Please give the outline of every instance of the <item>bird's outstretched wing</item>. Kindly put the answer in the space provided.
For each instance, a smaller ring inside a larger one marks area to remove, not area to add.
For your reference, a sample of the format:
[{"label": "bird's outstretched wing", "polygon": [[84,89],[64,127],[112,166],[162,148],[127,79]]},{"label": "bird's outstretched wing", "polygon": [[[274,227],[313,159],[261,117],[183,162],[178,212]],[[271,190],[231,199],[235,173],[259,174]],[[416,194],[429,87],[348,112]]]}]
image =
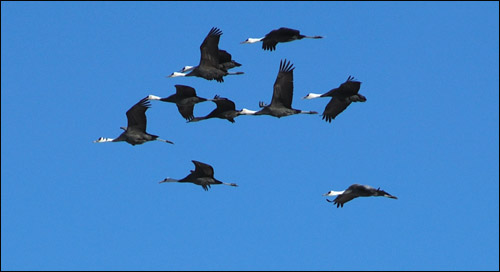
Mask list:
[{"label": "bird's outstretched wing", "polygon": [[215,27],[213,27],[208,34],[200,46],[201,57],[200,60],[200,66],[211,66],[218,69],[219,61],[219,51],[218,46],[220,38],[222,34],[221,30]]},{"label": "bird's outstretched wing", "polygon": [[334,204],[338,205],[337,206],[338,209],[339,205],[341,208],[347,202],[357,197],[352,194],[345,193],[338,196],[334,199]]},{"label": "bird's outstretched wing", "polygon": [[145,112],[151,105],[147,97],[142,99],[128,110],[126,113],[127,119],[128,119],[128,123],[127,130],[134,130],[138,131],[145,132],[146,130],[147,121]]},{"label": "bird's outstretched wing", "polygon": [[223,98],[216,95],[213,102],[216,103],[218,109],[222,112],[232,110],[236,110],[235,103],[227,98]]},{"label": "bird's outstretched wing", "polygon": [[271,105],[282,105],[287,108],[291,108],[292,101],[293,95],[293,71],[295,68],[290,62],[285,60],[280,60],[280,69],[274,84],[273,92],[273,96],[271,101]]},{"label": "bird's outstretched wing", "polygon": [[192,104],[186,105],[176,104],[176,105],[181,116],[187,120],[194,118],[193,112],[194,110],[194,106],[196,105]]},{"label": "bird's outstretched wing", "polygon": [[194,97],[197,95],[195,89],[189,86],[183,85],[178,85],[180,84],[176,85],[175,84],[176,91],[176,95],[180,97]]},{"label": "bird's outstretched wing", "polygon": [[339,87],[337,92],[342,95],[347,96],[351,96],[357,94],[360,88],[361,82],[359,81],[354,80],[354,77],[351,76],[350,75],[346,81],[347,82],[342,83]]},{"label": "bird's outstretched wing", "polygon": [[213,167],[209,165],[198,161],[192,160],[193,164],[194,162],[195,168],[194,173],[196,173],[200,175],[201,176],[205,176],[212,177],[213,179],[214,172]]},{"label": "bird's outstretched wing", "polygon": [[335,117],[346,109],[351,103],[351,101],[334,97],[333,96],[328,104],[327,104],[323,113],[323,117],[322,119],[330,123],[331,123],[332,119],[335,119]]}]

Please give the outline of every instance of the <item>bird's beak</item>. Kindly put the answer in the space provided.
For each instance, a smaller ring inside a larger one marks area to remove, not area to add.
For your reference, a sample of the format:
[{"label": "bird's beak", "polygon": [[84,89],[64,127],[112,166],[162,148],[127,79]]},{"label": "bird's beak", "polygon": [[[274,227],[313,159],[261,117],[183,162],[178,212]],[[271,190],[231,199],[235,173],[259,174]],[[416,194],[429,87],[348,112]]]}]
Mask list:
[{"label": "bird's beak", "polygon": [[399,199],[395,196],[390,195],[390,196],[387,197],[394,199]]},{"label": "bird's beak", "polygon": [[168,181],[166,180],[170,179],[168,177],[163,180],[158,183],[163,183]]}]

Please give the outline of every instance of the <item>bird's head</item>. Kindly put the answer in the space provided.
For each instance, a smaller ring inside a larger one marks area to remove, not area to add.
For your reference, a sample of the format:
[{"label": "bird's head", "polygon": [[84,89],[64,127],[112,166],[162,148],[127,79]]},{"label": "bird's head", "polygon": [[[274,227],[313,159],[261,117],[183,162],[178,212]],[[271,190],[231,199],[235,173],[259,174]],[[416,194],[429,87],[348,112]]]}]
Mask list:
[{"label": "bird's head", "polygon": [[174,179],[173,179],[169,177],[166,178],[158,183],[171,182],[175,182],[178,180]]},{"label": "bird's head", "polygon": [[166,76],[170,78],[177,77],[185,76],[186,74],[179,72],[174,72],[168,76]]},{"label": "bird's head", "polygon": [[259,38],[249,38],[244,41],[239,43],[242,44],[250,44],[255,43],[261,41],[261,39]]},{"label": "bird's head", "polygon": [[310,99],[317,98],[321,97],[321,94],[310,93],[305,96],[301,98],[303,99]]},{"label": "bird's head", "polygon": [[114,140],[111,138],[100,137],[96,140],[92,142],[95,143],[110,142]]},{"label": "bird's head", "polygon": [[150,100],[159,100],[162,98],[154,95],[148,95],[147,99]]},{"label": "bird's head", "polygon": [[345,192],[343,191],[332,191],[334,190],[330,191],[325,194],[322,195],[325,196],[334,196],[339,195]]},{"label": "bird's head", "polygon": [[185,66],[180,70],[179,71],[179,72],[184,73],[188,71],[189,71],[193,70],[194,66]]},{"label": "bird's head", "polygon": [[256,113],[256,111],[249,110],[249,109],[244,108],[240,110],[239,113],[241,115],[252,115]]}]

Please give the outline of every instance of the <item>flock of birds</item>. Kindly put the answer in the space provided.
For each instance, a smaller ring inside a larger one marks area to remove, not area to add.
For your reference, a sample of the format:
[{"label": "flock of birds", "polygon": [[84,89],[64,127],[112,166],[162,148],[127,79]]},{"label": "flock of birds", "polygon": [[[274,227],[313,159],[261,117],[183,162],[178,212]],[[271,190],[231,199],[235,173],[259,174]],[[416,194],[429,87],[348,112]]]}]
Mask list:
[{"label": "flock of birds", "polygon": [[[217,95],[211,99],[198,97],[195,89],[185,85],[175,85],[176,93],[164,98],[153,95],[147,96],[131,107],[126,113],[128,122],[127,127],[119,127],[124,130],[117,138],[110,138],[100,137],[94,143],[125,141],[132,145],[138,145],[150,141],[162,141],[173,145],[172,141],[161,139],[156,135],[146,133],[146,110],[151,107],[150,100],[157,100],[165,102],[175,103],[181,116],[189,122],[195,122],[213,118],[225,119],[233,123],[235,118],[241,115],[270,115],[278,118],[298,114],[317,114],[317,111],[306,111],[292,108],[293,88],[293,64],[286,60],[281,60],[278,74],[274,86],[272,99],[270,104],[259,102],[260,111],[255,111],[244,108],[236,111],[235,102]],[[242,66],[232,58],[232,54],[218,48],[219,41],[222,34],[220,29],[213,27],[205,38],[200,47],[201,56],[198,66],[184,66],[180,71],[171,73],[168,77],[187,77],[194,76],[203,78],[207,80],[215,80],[222,83],[224,76],[233,75],[240,75],[244,72],[228,72],[229,69]],[[322,114],[323,120],[330,123],[353,102],[366,102],[366,97],[358,93],[362,83],[350,76],[340,86],[322,94],[309,93],[302,99],[311,99],[325,97],[331,97]],[[262,42],[262,50],[275,51],[277,44],[308,38],[317,39],[324,38],[320,36],[303,36],[298,30],[282,27],[270,32],[261,38],[248,38],[241,44],[248,44]],[[214,178],[214,171],[212,166],[198,161],[192,160],[195,166],[191,173],[182,179],[167,178],[159,182],[186,182],[200,185],[206,191],[213,185],[222,184],[232,186],[239,186],[234,183],[225,183]],[[353,184],[343,191],[330,191],[322,196],[337,196],[333,201],[327,200],[341,207],[347,202],[357,197],[380,196],[396,199],[398,198],[382,190],[367,185]],[[195,117],[193,113],[195,104],[211,100],[216,104],[216,108],[206,116]]]}]

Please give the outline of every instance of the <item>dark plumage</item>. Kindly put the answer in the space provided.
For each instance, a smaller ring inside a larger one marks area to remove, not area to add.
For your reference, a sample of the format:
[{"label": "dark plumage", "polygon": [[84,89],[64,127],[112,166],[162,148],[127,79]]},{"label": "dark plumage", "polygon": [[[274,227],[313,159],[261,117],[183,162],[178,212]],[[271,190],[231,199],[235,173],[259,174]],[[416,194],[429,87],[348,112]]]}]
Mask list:
[{"label": "dark plumage", "polygon": [[128,121],[127,127],[120,127],[125,131],[116,139],[100,137],[98,140],[94,141],[94,143],[107,142],[114,142],[125,141],[132,145],[142,144],[148,141],[158,140],[173,144],[173,142],[166,140],[159,139],[157,135],[153,135],[146,132],[146,127],[147,121],[145,112],[150,106],[150,104],[147,97],[142,99],[128,110],[126,114]]},{"label": "dark plumage", "polygon": [[218,82],[223,82],[223,76],[230,75],[243,74],[243,72],[230,73],[225,69],[221,69],[219,65],[219,51],[218,46],[220,38],[222,32],[220,29],[213,27],[208,34],[204,40],[200,47],[201,56],[199,65],[193,68],[190,73],[186,74],[175,72],[167,77],[189,76],[193,76],[200,77],[204,78],[208,80],[215,80]]},{"label": "dark plumage", "polygon": [[217,107],[211,112],[207,115],[203,117],[194,117],[188,121],[191,122],[195,122],[212,118],[216,118],[225,119],[232,123],[235,122],[234,118],[242,114],[240,110],[236,110],[235,103],[227,98],[222,98],[217,95],[211,100],[216,103]]},{"label": "dark plumage", "polygon": [[[232,59],[232,55],[226,51],[224,50],[219,49],[219,55],[218,53],[219,61],[219,69],[226,71],[235,67],[237,67],[241,66],[241,64]],[[196,67],[192,66],[185,66],[178,72],[184,73],[192,70]]]},{"label": "dark plumage", "polygon": [[169,182],[187,182],[202,186],[205,191],[208,191],[211,185],[215,185],[222,184],[232,186],[239,186],[234,183],[225,183],[218,180],[214,178],[214,172],[213,167],[207,164],[198,161],[192,160],[195,166],[195,170],[190,170],[190,174],[184,178],[179,180],[170,178],[166,178],[158,183]]},{"label": "dark plumage", "polygon": [[157,96],[153,95],[149,95],[147,99],[154,100],[159,100],[164,102],[168,102],[175,103],[177,107],[180,114],[187,120],[194,118],[193,113],[194,108],[195,104],[206,101],[212,99],[208,99],[197,96],[195,89],[189,86],[183,85],[175,85],[176,93],[169,96],[165,98],[161,98]]},{"label": "dark plumage", "polygon": [[219,49],[219,68],[226,71],[235,67],[239,67],[242,65],[241,64],[233,60],[231,54],[224,50]]},{"label": "dark plumage", "polygon": [[274,84],[273,93],[271,104],[265,105],[263,101],[259,102],[259,106],[263,109],[254,113],[253,115],[270,115],[278,118],[295,114],[318,114],[314,111],[305,111],[294,109],[291,107],[293,95],[293,70],[295,69],[291,63],[285,60],[280,61],[280,68],[276,80]]},{"label": "dark plumage", "polygon": [[397,199],[397,197],[393,196],[386,192],[379,189],[381,188],[376,189],[370,186],[358,184],[354,184],[350,186],[344,191],[330,191],[322,196],[338,196],[332,201],[327,199],[328,202],[332,202],[337,205],[337,209],[340,205],[341,208],[347,202],[357,197],[380,196],[386,197],[394,199]]},{"label": "dark plumage", "polygon": [[361,82],[353,80],[355,77],[349,76],[346,82],[342,83],[338,88],[335,88],[323,94],[318,94],[310,93],[302,99],[310,99],[322,97],[332,97],[329,103],[327,104],[323,113],[323,120],[330,122],[338,115],[342,112],[353,102],[364,102],[367,100],[365,96],[358,94],[360,88]]},{"label": "dark plumage", "polygon": [[290,42],[291,41],[300,40],[304,38],[311,38],[315,39],[324,38],[321,36],[307,36],[300,34],[299,30],[292,29],[284,27],[273,30],[267,34],[262,38],[249,38],[241,43],[253,43],[261,41],[263,42],[262,47],[263,50],[267,50],[271,51],[275,50],[278,43]]}]

